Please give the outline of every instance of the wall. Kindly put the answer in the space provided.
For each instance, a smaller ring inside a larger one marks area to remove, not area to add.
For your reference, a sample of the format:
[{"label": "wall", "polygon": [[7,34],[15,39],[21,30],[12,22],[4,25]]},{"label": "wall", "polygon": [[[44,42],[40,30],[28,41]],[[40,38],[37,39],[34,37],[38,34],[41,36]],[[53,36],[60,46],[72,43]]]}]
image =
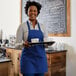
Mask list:
[{"label": "wall", "polygon": [[20,17],[20,13],[19,15],[20,11],[20,0],[7,0],[9,1],[4,0],[0,0],[0,29],[3,29],[3,38],[8,37],[10,35],[15,35],[16,33],[17,28],[20,22],[20,19],[19,21]]},{"label": "wall", "polygon": [[[20,23],[20,0],[0,0],[0,30],[2,28],[3,29],[4,27],[3,33],[4,31],[4,36],[9,36],[10,34],[14,34],[15,36],[16,32],[16,31]],[[57,42],[61,42],[65,43],[66,46],[65,46],[68,51],[67,54],[67,67],[66,72],[67,70],[67,76],[76,76],[76,45],[75,47],[76,43],[76,33],[75,35],[76,31],[76,24],[75,26],[76,22],[75,24],[76,20],[76,12],[75,8],[76,4],[75,6],[76,2],[76,0],[71,0],[71,37],[52,37],[54,41],[55,40]]]}]

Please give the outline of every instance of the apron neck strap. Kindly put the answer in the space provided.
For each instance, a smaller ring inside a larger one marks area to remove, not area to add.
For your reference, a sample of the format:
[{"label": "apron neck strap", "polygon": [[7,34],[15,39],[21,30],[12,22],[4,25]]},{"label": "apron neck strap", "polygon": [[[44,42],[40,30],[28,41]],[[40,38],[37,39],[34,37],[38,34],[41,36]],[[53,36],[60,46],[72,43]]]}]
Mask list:
[{"label": "apron neck strap", "polygon": [[30,30],[30,26],[28,20],[27,22],[28,30]]},{"label": "apron neck strap", "polygon": [[38,26],[39,30],[41,30],[40,27],[40,25],[38,21]]},{"label": "apron neck strap", "polygon": [[[28,21],[27,22],[28,30],[30,30],[30,25]],[[38,26],[39,30],[41,30],[40,27],[40,25],[38,21]]]}]

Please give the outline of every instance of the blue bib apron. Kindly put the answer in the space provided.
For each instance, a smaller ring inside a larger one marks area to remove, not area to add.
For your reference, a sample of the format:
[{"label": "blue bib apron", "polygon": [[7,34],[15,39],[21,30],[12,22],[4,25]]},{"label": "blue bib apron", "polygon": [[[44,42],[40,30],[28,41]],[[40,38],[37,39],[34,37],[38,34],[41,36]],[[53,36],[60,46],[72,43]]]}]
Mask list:
[{"label": "blue bib apron", "polygon": [[[32,46],[28,48],[25,47],[23,48],[21,57],[20,62],[21,73],[25,74],[28,73],[42,73],[47,72],[48,67],[47,64],[47,60],[44,46],[42,45],[35,45],[33,46]],[[39,30],[31,30],[30,27],[29,23],[27,20],[28,32],[28,42],[31,42],[31,39],[34,38],[39,38],[39,41],[43,41],[43,34],[40,28],[39,22],[38,25]]]}]

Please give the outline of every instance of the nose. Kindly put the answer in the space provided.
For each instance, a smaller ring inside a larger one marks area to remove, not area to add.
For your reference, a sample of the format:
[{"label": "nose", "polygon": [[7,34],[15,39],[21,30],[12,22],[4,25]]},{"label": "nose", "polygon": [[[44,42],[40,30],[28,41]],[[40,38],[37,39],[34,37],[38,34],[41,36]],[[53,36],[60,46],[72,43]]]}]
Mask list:
[{"label": "nose", "polygon": [[33,12],[32,10],[31,14],[35,14],[34,10]]}]

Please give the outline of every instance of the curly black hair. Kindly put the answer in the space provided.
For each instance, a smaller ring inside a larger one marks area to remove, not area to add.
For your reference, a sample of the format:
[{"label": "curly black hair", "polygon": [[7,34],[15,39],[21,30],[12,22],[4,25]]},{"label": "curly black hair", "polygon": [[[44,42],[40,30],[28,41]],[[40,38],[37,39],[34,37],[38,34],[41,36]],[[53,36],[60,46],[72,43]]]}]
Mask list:
[{"label": "curly black hair", "polygon": [[25,12],[28,16],[28,8],[33,5],[37,7],[38,12],[38,16],[39,15],[42,5],[40,3],[33,1],[27,1],[25,7],[24,6],[25,10]]}]

